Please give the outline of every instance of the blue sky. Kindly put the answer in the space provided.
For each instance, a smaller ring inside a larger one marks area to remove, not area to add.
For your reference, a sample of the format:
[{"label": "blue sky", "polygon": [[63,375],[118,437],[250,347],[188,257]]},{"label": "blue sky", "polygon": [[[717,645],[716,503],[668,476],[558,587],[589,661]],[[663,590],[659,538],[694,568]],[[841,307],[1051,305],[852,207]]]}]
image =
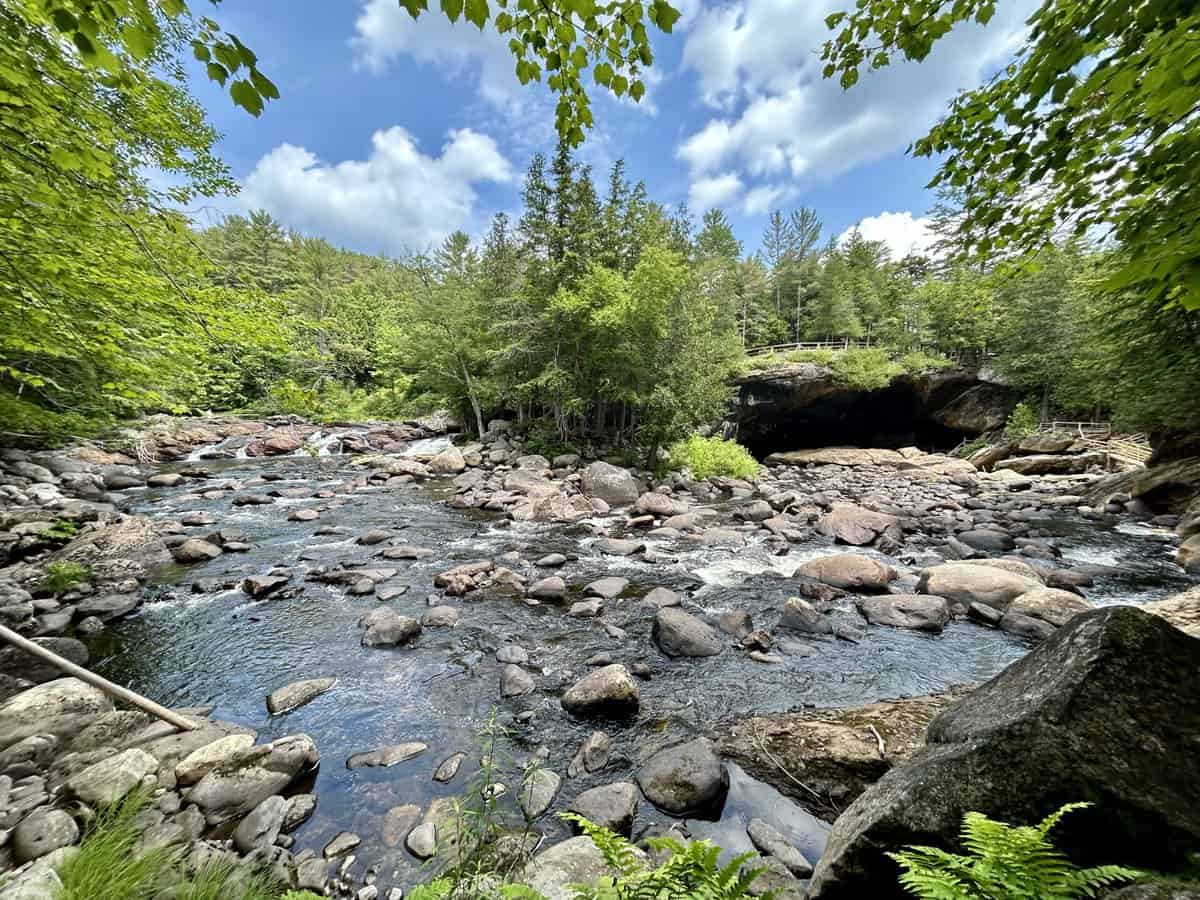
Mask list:
[{"label": "blue sky", "polygon": [[[394,254],[426,248],[457,227],[478,236],[495,211],[517,211],[522,177],[533,152],[554,150],[552,98],[543,87],[519,87],[504,39],[429,12],[414,24],[394,0],[225,0],[219,8],[220,22],[252,48],[283,94],[257,120],[234,108],[222,90],[197,76],[193,86],[223,136],[219,151],[244,187],[240,196],[198,209],[203,220],[227,211],[263,206],[289,226],[362,251]],[[676,2],[684,16],[672,35],[653,34],[656,59],[646,98],[638,105],[593,93],[596,126],[580,154],[602,184],[614,159],[625,158],[628,176],[646,180],[652,198],[669,205],[686,201],[696,214],[713,205],[723,207],[749,251],[757,248],[769,209],[814,206],[832,237],[860,223],[867,236],[888,241],[898,256],[927,239],[922,216],[934,202],[926,188],[934,163],[905,156],[904,148],[934,122],[956,91],[973,87],[1004,63],[1018,45],[1031,0],[1007,1],[986,29],[974,26],[956,31],[921,66],[906,64],[868,75],[849,93],[819,78],[824,16],[850,0],[745,0],[719,3]]]}]

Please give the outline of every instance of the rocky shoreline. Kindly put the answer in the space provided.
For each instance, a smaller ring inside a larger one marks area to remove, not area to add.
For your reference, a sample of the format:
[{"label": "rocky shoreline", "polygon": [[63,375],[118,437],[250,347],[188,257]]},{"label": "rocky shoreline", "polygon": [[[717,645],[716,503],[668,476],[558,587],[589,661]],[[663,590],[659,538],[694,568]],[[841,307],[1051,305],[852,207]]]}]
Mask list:
[{"label": "rocky shoreline", "polygon": [[[253,547],[244,531],[199,508],[170,521],[125,513],[126,498],[146,486],[179,501],[227,501],[232,509],[287,506],[286,525],[322,535],[321,517],[358,492],[431,490],[463,514],[583,529],[590,547],[605,558],[662,566],[682,552],[705,550],[733,559],[751,544],[782,560],[817,541],[829,551],[786,567],[790,598],[763,621],[736,607],[711,616],[684,591],[661,584],[632,597],[630,580],[617,573],[579,583],[570,578],[570,553],[510,554],[459,562],[435,574],[425,612],[406,616],[392,606],[408,590],[393,583],[397,569],[436,554],[386,526],[340,536],[362,552],[358,561],[328,566],[289,561],[230,581],[196,579],[192,591],[235,590],[254,600],[284,600],[319,584],[378,604],[358,622],[363,650],[417,645],[426,634],[454,628],[478,600],[560,608],[563,616],[603,629],[619,649],[558,680],[544,676],[521,645],[507,644],[497,652],[498,701],[520,726],[548,714],[538,699],[559,696],[560,714],[599,726],[643,713],[642,686],[660,667],[734,653],[761,667],[805,657],[827,642],[857,644],[875,627],[939,634],[948,627],[988,627],[1034,641],[1049,639],[1093,608],[1085,595],[1110,569],[1065,561],[1043,522],[1065,511],[1085,521],[1128,509],[1170,528],[1186,519],[1121,496],[1086,454],[1040,445],[967,461],[916,450],[823,449],[774,454],[758,479],[655,477],[604,461],[530,455],[509,423],[492,423],[484,439],[408,456],[412,443],[446,431],[446,419],[331,431],[292,420],[216,420],[156,423],[121,453],[86,446],[53,453],[2,450],[1,621],[80,665],[89,662],[89,640],[157,596],[154,574],[245,553]],[[248,857],[268,865],[287,884],[361,899],[401,896],[353,858],[359,835],[340,833],[321,849],[294,854],[291,833],[307,820],[318,801],[302,788],[319,762],[320,735],[294,734],[258,743],[254,730],[208,719],[204,709],[183,710],[200,727],[179,735],[139,713],[115,710],[103,694],[6,649],[0,651],[0,802],[3,814],[0,868],[15,869],[0,898],[34,898],[74,842],[87,809],[143,784],[156,794],[147,817],[144,842],[186,846],[193,859]],[[627,833],[641,798],[670,817],[720,804],[728,784],[724,757],[830,820],[888,771],[919,749],[925,725],[961,692],[861,708],[744,718],[645,756],[629,779],[601,784],[576,796],[570,808]],[[331,486],[277,485],[269,469],[252,478],[230,479],[210,467],[233,457],[257,459],[328,451],[333,443],[351,458],[351,474]],[[447,841],[447,804],[398,811],[385,826],[417,858],[434,857]],[[600,871],[586,841],[571,839],[540,852],[528,876],[549,897],[566,883],[553,872]],[[758,851],[780,863],[771,883],[800,897],[807,870],[766,822],[748,833]],[[272,714],[297,709],[333,687],[333,679],[317,672],[275,691],[266,702]],[[520,792],[521,807],[533,821],[554,808],[562,775],[543,768]],[[347,768],[392,766],[429,750],[410,741],[365,751]],[[610,751],[605,730],[595,730],[571,760],[581,772],[603,772]],[[1198,628],[1194,593],[1146,606],[1185,630]],[[46,576],[64,563],[88,567],[86,580],[49,589]],[[454,780],[456,751],[435,768]]]}]

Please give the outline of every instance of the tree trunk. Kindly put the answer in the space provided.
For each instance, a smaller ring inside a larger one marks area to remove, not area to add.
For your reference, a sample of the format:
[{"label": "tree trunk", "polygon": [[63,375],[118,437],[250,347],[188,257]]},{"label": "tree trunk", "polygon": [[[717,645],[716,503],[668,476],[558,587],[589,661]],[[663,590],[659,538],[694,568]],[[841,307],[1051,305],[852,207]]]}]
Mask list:
[{"label": "tree trunk", "polygon": [[459,362],[463,373],[469,401],[475,417],[477,428],[477,434],[481,437],[485,432],[480,405],[478,399],[475,389],[474,382],[464,362],[460,358]]}]

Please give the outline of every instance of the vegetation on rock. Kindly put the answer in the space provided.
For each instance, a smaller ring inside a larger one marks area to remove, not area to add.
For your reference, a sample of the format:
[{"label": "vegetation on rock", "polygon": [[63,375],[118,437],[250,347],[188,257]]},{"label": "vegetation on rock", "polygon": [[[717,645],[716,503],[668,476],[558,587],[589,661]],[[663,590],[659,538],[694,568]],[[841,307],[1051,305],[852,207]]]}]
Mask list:
[{"label": "vegetation on rock", "polygon": [[714,437],[705,438],[698,435],[693,435],[673,445],[670,450],[670,463],[673,469],[688,469],[695,479],[704,480],[716,476],[725,476],[743,479],[751,479],[757,476],[760,466],[747,450],[735,441]]}]

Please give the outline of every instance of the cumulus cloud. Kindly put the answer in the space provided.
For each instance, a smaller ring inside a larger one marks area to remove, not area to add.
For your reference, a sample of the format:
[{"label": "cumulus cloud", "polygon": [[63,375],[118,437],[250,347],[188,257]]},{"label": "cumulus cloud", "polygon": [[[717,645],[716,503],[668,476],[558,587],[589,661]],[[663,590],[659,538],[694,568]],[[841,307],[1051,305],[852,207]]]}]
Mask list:
[{"label": "cumulus cloud", "polygon": [[699,213],[714,207],[723,206],[738,197],[744,188],[741,180],[735,173],[726,173],[717,176],[701,178],[692,183],[689,195],[689,206]]},{"label": "cumulus cloud", "polygon": [[898,62],[880,72],[866,73],[849,92],[821,76],[820,46],[828,33],[823,20],[828,13],[845,6],[844,0],[736,0],[725,5],[702,9],[689,30],[682,65],[696,75],[702,100],[716,112],[707,123],[682,139],[676,156],[688,165],[693,181],[720,172],[738,173],[751,191],[757,182],[826,180],[905,148],[941,115],[956,91],[977,86],[1018,47],[1035,0],[1021,0],[1001,5],[989,26],[963,25],[942,41],[922,64]]},{"label": "cumulus cloud", "polygon": [[480,95],[497,106],[507,108],[517,99],[520,86],[514,74],[515,61],[507,45],[507,39],[489,27],[482,31],[461,19],[453,24],[437,8],[425,13],[417,22],[394,0],[366,0],[355,23],[355,35],[351,40],[356,66],[380,75],[399,57],[407,55],[420,62],[444,67],[455,73],[468,73],[478,67],[478,88]]},{"label": "cumulus cloud", "polygon": [[[911,212],[886,212],[864,218],[856,226],[864,238],[871,241],[883,241],[891,251],[892,259],[898,260],[910,254],[928,254],[937,238],[932,229],[932,220],[927,217],[914,217]],[[838,238],[838,245],[844,245],[854,229],[849,227]]]},{"label": "cumulus cloud", "polygon": [[337,242],[369,252],[383,251],[397,254],[435,244],[451,231],[472,226],[477,198],[475,186],[481,183],[505,183],[514,179],[514,171],[491,137],[468,129],[450,131],[438,157],[423,154],[411,133],[398,126],[375,132],[367,159],[325,163],[306,148],[284,143],[261,158],[245,181],[239,199],[246,208],[264,208],[287,225],[307,233],[319,233]]}]

